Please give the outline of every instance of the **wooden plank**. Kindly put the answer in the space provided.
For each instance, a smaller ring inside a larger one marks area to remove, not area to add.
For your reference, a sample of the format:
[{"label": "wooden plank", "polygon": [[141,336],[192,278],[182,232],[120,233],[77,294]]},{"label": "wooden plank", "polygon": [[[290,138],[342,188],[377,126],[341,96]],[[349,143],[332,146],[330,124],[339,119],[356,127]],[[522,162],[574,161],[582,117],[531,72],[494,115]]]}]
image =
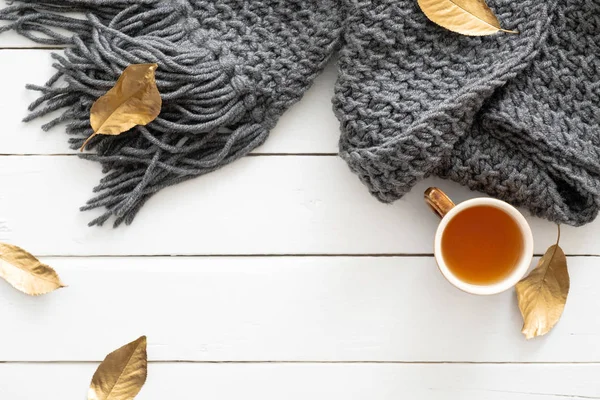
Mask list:
[{"label": "wooden plank", "polygon": [[[0,111],[0,118],[3,123],[3,132],[0,136],[0,154],[55,154],[74,153],[67,145],[68,135],[64,134],[64,126],[58,126],[48,132],[42,131],[40,127],[52,117],[46,117],[27,123],[22,122],[23,117],[27,115],[28,105],[37,98],[38,92],[26,90],[25,85],[29,83],[42,84],[47,81],[54,72],[49,50],[0,50],[0,83],[3,89],[2,95],[5,100]],[[295,105],[283,116],[265,144],[254,152],[258,153],[337,153],[337,143],[339,136],[339,124],[332,111],[331,101],[336,74],[335,64],[331,63],[325,72],[316,79],[313,86],[300,102]],[[60,114],[53,112],[53,117]]]},{"label": "wooden plank", "polygon": [[27,297],[0,281],[0,318],[4,327],[0,344],[0,361],[101,361],[107,351],[141,335],[148,335],[150,359],[170,361],[260,361],[515,362],[600,362],[600,300],[596,283],[600,281],[599,257],[570,257],[571,291],[562,320],[548,336],[526,341],[520,331],[522,323],[513,290],[495,296],[479,297],[463,293],[446,282],[430,257],[236,257],[193,258],[181,257],[149,258],[124,257],[120,258],[57,258],[43,260],[55,268],[69,287],[42,297]]},{"label": "wooden plank", "polygon": [[[77,210],[92,195],[91,190],[101,176],[99,164],[68,156],[11,156],[0,158],[0,240],[15,243],[38,255],[158,255],[269,254],[425,254],[432,252],[434,234],[438,220],[423,203],[422,194],[428,185],[438,185],[457,201],[479,195],[453,183],[432,179],[418,184],[409,195],[392,205],[384,205],[375,200],[340,158],[325,156],[286,156],[248,157],[218,171],[161,191],[147,202],[132,225],[114,230],[110,224],[102,228],[89,228],[86,223],[100,213],[95,211],[82,213]],[[567,254],[600,254],[600,244],[597,239],[600,228],[600,221],[581,228],[564,227],[562,245]],[[535,218],[529,218],[533,227],[536,253],[541,254],[557,238],[554,224]]]},{"label": "wooden plank", "polygon": [[[188,398],[229,400],[250,399],[277,400],[281,399],[296,400],[364,399],[393,400],[404,398],[435,400],[481,400],[600,399],[600,386],[597,379],[600,369],[599,364],[583,365],[540,365],[414,364],[410,365],[382,364],[195,364],[168,363],[150,365],[146,384],[135,400],[184,399]],[[2,364],[0,368],[0,397],[13,400],[43,399],[48,400],[83,399],[96,366],[92,364]]]}]

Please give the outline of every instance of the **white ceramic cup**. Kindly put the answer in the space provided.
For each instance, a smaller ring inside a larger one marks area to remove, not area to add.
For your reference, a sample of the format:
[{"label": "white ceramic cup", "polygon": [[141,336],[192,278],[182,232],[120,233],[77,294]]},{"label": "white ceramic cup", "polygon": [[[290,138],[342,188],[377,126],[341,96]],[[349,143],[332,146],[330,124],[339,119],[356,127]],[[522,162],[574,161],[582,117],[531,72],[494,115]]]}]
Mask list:
[{"label": "white ceramic cup", "polygon": [[[500,293],[509,289],[517,284],[523,277],[529,269],[533,255],[533,237],[530,227],[525,218],[518,210],[506,202],[492,198],[474,198],[455,205],[445,193],[439,189],[433,187],[425,190],[425,202],[442,218],[435,235],[434,250],[435,259],[441,272],[449,282],[462,291],[473,294],[482,295],[490,295]],[[503,211],[515,221],[519,228],[523,242],[522,252],[512,271],[505,279],[486,285],[477,285],[466,282],[457,277],[448,267],[444,259],[441,243],[444,232],[449,222],[462,211],[469,208],[482,205],[494,207]]]}]

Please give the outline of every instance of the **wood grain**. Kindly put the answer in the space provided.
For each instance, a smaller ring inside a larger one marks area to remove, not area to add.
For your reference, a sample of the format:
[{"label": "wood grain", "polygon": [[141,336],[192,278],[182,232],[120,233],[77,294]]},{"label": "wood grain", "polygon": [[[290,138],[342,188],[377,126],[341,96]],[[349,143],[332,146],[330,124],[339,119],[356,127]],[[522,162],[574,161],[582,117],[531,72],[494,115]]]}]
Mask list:
[{"label": "wood grain", "polygon": [[[149,365],[147,383],[135,400],[156,400],[209,399],[228,400],[251,399],[274,400],[324,400],[339,399],[356,400],[371,399],[382,400],[413,399],[444,400],[451,399],[474,400],[575,400],[600,398],[600,385],[597,378],[600,373],[600,364],[578,365],[561,364],[553,365],[492,365],[450,364],[442,365],[420,364],[405,365],[385,364],[206,364],[162,363]],[[9,400],[22,400],[39,399],[50,400],[83,399],[96,364],[2,364],[0,368],[0,397]]]},{"label": "wood grain", "polygon": [[[199,398],[220,399],[260,398],[265,399],[459,399],[463,400],[584,399],[600,398],[600,346],[599,257],[569,257],[572,289],[562,320],[548,336],[526,342],[520,333],[521,320],[513,292],[482,298],[462,294],[445,282],[431,257],[368,257],[372,254],[430,254],[437,220],[422,203],[422,191],[429,185],[441,186],[456,202],[480,195],[436,178],[419,184],[408,196],[391,206],[376,202],[336,156],[339,127],[330,106],[336,72],[332,63],[300,102],[290,109],[255,155],[215,173],[163,191],[148,202],[133,226],[119,230],[86,228],[85,223],[96,214],[77,212],[101,174],[97,165],[72,157],[62,126],[45,133],[39,127],[48,118],[21,123],[36,93],[24,89],[26,83],[43,84],[52,73],[50,50],[26,50],[41,46],[10,32],[0,35],[0,75],[3,129],[0,138],[0,240],[18,244],[39,255],[61,255],[42,259],[55,267],[70,287],[40,298],[26,297],[0,281],[0,319],[4,328],[0,345],[0,399],[15,400],[84,398],[97,362],[112,350],[142,334],[149,334],[150,377],[138,400]],[[600,254],[599,222],[577,229],[563,227],[562,246],[567,254]],[[555,240],[555,229],[549,222],[530,218],[539,255]],[[349,254],[357,257],[288,257],[270,255]],[[238,255],[234,257],[139,257],[135,256],[170,255]]]},{"label": "wood grain", "polygon": [[142,335],[148,335],[148,352],[151,360],[216,361],[285,361],[520,362],[597,362],[600,358],[600,348],[597,344],[600,333],[600,299],[597,294],[597,284],[600,280],[599,257],[569,258],[572,280],[571,292],[562,319],[550,334],[540,339],[526,341],[520,332],[522,323],[514,291],[487,297],[467,295],[445,281],[431,257],[160,257],[102,258],[46,258],[41,260],[54,267],[69,287],[40,298],[27,297],[5,284],[0,284],[0,319],[5,325],[0,343],[0,361],[101,361],[107,351]]},{"label": "wood grain", "polygon": [[[91,190],[101,176],[100,165],[70,156],[0,156],[0,240],[19,245],[36,255],[127,255],[304,254],[431,254],[438,219],[423,202],[423,191],[430,185],[440,186],[457,202],[479,195],[453,183],[435,179],[421,182],[404,198],[391,205],[382,204],[375,200],[339,157],[297,156],[248,157],[213,173],[161,191],[147,202],[131,226],[113,230],[110,224],[102,228],[89,228],[86,223],[100,213],[95,211],[82,213],[78,210],[93,194]],[[600,242],[596,239],[600,228],[600,220],[580,229],[564,227],[561,244],[566,254],[600,254]],[[529,218],[533,229],[536,253],[541,255],[556,239],[556,228],[552,223],[535,218]]]}]

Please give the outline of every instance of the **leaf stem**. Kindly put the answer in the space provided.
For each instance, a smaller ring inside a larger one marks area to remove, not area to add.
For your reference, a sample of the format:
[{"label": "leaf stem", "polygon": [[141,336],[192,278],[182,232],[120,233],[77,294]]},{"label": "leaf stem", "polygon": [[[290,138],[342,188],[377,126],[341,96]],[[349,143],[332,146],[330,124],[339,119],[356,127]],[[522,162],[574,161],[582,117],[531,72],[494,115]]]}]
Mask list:
[{"label": "leaf stem", "polygon": [[80,149],[80,152],[83,152],[86,146],[91,139],[97,135],[97,134],[95,131],[92,135],[87,138],[83,144]]}]

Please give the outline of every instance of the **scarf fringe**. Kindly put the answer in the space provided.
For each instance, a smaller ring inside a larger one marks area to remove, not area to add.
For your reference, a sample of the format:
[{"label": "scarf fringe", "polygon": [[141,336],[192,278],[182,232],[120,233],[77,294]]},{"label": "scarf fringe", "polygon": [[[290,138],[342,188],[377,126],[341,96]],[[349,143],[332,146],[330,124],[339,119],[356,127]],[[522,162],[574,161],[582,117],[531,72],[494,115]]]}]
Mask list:
[{"label": "scarf fringe", "polygon": [[[29,107],[30,114],[23,120],[28,121],[60,109],[66,109],[62,114],[42,127],[45,131],[61,123],[67,123],[66,132],[73,136],[69,141],[72,148],[78,149],[93,132],[89,124],[89,111],[94,101],[112,87],[121,73],[128,65],[136,63],[157,63],[156,81],[163,100],[163,108],[158,118],[146,127],[137,127],[118,136],[97,136],[91,140],[88,147],[95,149],[96,154],[82,154],[83,158],[100,162],[106,175],[93,190],[99,194],[80,209],[87,210],[103,207],[106,211],[88,225],[101,225],[114,216],[114,226],[131,223],[143,204],[160,189],[215,170],[247,154],[266,140],[268,130],[254,109],[257,103],[256,88],[237,69],[235,60],[223,48],[218,51],[189,43],[189,33],[175,27],[186,16],[186,4],[181,2],[153,0],[46,0],[42,2],[26,0],[0,10],[0,20],[13,21],[0,29],[0,33],[12,29],[39,43],[54,45],[68,45],[64,55],[53,53],[55,73],[44,86],[28,84],[27,88],[42,93]],[[63,15],[67,12],[86,11],[86,20]],[[70,37],[52,29],[66,29],[74,34]]]}]

